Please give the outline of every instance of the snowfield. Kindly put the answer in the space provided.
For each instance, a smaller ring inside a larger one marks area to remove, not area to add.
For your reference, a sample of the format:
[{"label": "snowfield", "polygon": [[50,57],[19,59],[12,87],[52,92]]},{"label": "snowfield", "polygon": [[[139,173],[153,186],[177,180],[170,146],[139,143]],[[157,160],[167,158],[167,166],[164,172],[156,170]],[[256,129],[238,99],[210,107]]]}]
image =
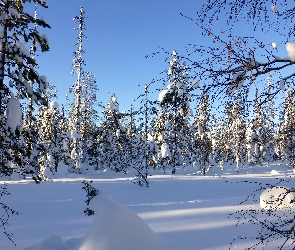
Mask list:
[{"label": "snowfield", "polygon": [[[14,246],[1,231],[0,238],[0,249],[55,250],[85,249],[89,250],[96,249],[116,250],[139,249],[222,249],[245,249],[255,244],[259,228],[249,222],[245,222],[237,225],[236,212],[240,211],[253,210],[257,211],[257,218],[261,217],[259,199],[264,190],[268,188],[268,184],[282,186],[289,188],[295,187],[293,177],[295,173],[284,165],[271,165],[271,167],[244,167],[238,170],[233,166],[225,166],[224,172],[216,168],[206,176],[194,172],[193,169],[181,170],[175,176],[159,174],[149,177],[150,188],[136,186],[127,175],[111,172],[100,173],[85,175],[69,175],[65,178],[57,178],[37,185],[31,180],[21,180],[1,181],[1,184],[7,183],[11,195],[2,197],[2,201],[20,213],[9,218],[8,232],[13,233]],[[93,185],[101,192],[90,202],[90,208],[95,211],[95,216],[85,216],[83,212],[86,207],[86,193],[82,188],[82,180],[93,180]],[[277,240],[268,244],[266,249],[276,249],[283,241]],[[239,204],[258,188],[255,197],[250,197],[246,203]],[[247,238],[238,240],[239,236]],[[254,249],[263,249],[263,247],[258,247]]]}]

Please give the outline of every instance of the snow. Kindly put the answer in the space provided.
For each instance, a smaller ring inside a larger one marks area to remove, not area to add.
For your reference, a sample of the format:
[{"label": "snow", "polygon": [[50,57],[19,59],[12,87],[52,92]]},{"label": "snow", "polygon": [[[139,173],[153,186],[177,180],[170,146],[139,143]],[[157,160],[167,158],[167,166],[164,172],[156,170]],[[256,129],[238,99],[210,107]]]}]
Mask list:
[{"label": "snow", "polygon": [[67,165],[60,165],[58,168],[56,173],[55,176],[59,178],[62,178],[67,177],[65,176],[69,174],[69,170]]},{"label": "snow", "polygon": [[19,50],[22,55],[28,57],[30,57],[30,51],[26,48],[25,47],[23,43],[19,41],[16,41],[15,46],[16,44],[16,46]]},{"label": "snow", "polygon": [[83,250],[95,249],[114,250],[126,249],[130,250],[145,249],[168,249],[165,245],[165,240],[160,237],[155,233],[151,229],[139,216],[127,208],[115,202],[109,195],[101,194],[93,198],[91,201],[89,208],[94,211],[95,218],[83,239],[78,249]]},{"label": "snow", "polygon": [[171,155],[171,151],[170,153],[169,145],[167,143],[163,143],[161,146],[161,157],[163,158],[172,156]]},{"label": "snow", "polygon": [[24,80],[23,83],[26,88],[26,91],[29,96],[33,96],[33,89],[30,83],[26,80]]},{"label": "snow", "polygon": [[21,128],[22,124],[22,111],[20,101],[15,98],[13,96],[8,100],[7,107],[7,117],[6,126],[10,128],[11,132],[13,132],[17,129],[15,128]]},{"label": "snow", "polygon": [[271,170],[271,175],[280,175],[280,173],[276,170]]},{"label": "snow", "polygon": [[291,42],[287,42],[286,45],[286,49],[288,53],[287,58],[287,60],[290,60],[291,62],[295,62],[295,44]]},{"label": "snow", "polygon": [[[222,250],[229,249],[231,243],[238,236],[248,237],[246,240],[235,241],[231,248],[236,249],[248,249],[255,240],[249,238],[258,234],[254,226],[248,222],[242,225],[236,226],[237,221],[235,217],[229,215],[241,210],[245,211],[249,209],[256,211],[257,217],[260,210],[259,197],[262,192],[258,192],[258,201],[252,199],[246,204],[239,204],[249,196],[252,191],[260,187],[265,187],[269,184],[276,187],[277,177],[271,176],[269,168],[257,166],[253,167],[241,167],[238,174],[231,165],[224,163],[224,171],[216,169],[207,176],[200,176],[193,167],[187,167],[185,172],[177,169],[178,174],[171,176],[162,173],[149,177],[150,188],[143,188],[135,185],[131,182],[132,178],[126,175],[109,171],[86,175],[68,174],[65,178],[53,176],[51,182],[41,182],[38,186],[30,179],[14,181],[0,180],[1,184],[8,183],[8,190],[12,195],[3,197],[3,202],[18,211],[20,215],[10,216],[7,231],[12,232],[16,247],[9,241],[4,234],[0,232],[0,243],[1,249],[17,250],[21,249],[32,250],[70,250],[85,249],[89,250],[104,249],[118,249],[122,250],[137,249],[167,249],[174,250],[183,249],[190,250],[217,249]],[[86,207],[85,196],[81,181],[93,179],[93,184],[100,192],[90,203],[90,208],[96,212],[93,217],[84,216],[83,211]],[[295,184],[293,178],[287,179],[284,183],[285,187],[281,186],[277,189],[271,190],[271,194],[277,197]],[[294,176],[292,170],[283,165],[273,164],[272,169],[282,173],[281,178],[288,176]],[[275,241],[263,249],[276,249],[280,242]],[[289,194],[288,199],[293,199]]]},{"label": "snow", "polygon": [[12,15],[17,16],[19,15],[18,11],[14,8],[10,7],[9,6],[8,10]]},{"label": "snow", "polygon": [[293,202],[295,198],[294,193],[290,188],[281,186],[276,186],[267,189],[261,194],[260,199],[260,204],[261,208],[268,209],[280,209],[285,208],[292,207],[294,203]]},{"label": "snow", "polygon": [[49,108],[52,110],[57,109],[55,110],[59,110],[59,104],[55,101],[51,101],[49,104]]},{"label": "snow", "polygon": [[80,135],[78,132],[79,131],[73,130],[71,132],[71,137],[74,141],[78,141],[76,140],[80,139],[81,136]]},{"label": "snow", "polygon": [[277,44],[274,42],[273,41],[272,46],[275,50],[277,48]]},{"label": "snow", "polygon": [[171,92],[171,86],[172,85],[168,84],[167,88],[163,90],[159,93],[158,100],[160,103],[163,102],[164,98],[165,98],[166,94]]},{"label": "snow", "polygon": [[110,98],[110,99],[107,105],[107,109],[110,111],[115,111],[115,112],[119,111],[119,106],[117,97],[114,95]]}]

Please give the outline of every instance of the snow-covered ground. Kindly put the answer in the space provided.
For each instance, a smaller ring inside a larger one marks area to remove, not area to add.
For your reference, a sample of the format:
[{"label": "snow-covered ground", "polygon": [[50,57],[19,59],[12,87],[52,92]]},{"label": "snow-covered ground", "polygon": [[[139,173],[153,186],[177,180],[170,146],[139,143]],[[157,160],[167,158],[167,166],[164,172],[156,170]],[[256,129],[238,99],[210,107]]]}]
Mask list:
[{"label": "snow-covered ground", "polygon": [[[237,221],[234,215],[228,215],[240,210],[255,209],[260,210],[259,197],[263,190],[257,194],[256,200],[251,198],[244,204],[237,205],[246,199],[252,192],[268,183],[273,184],[278,182],[277,178],[290,180],[279,184],[288,187],[295,187],[292,171],[283,165],[273,165],[269,168],[265,167],[245,167],[237,171],[234,166],[227,166],[224,171],[216,170],[207,176],[195,175],[192,170],[187,169],[186,172],[179,170],[177,175],[155,175],[150,177],[150,188],[135,186],[127,175],[109,172],[86,175],[72,175],[46,182],[37,185],[30,180],[14,181],[6,181],[11,196],[4,196],[2,201],[20,213],[8,219],[10,224],[8,231],[13,233],[14,246],[1,231],[0,238],[0,249],[60,250],[79,249],[172,249],[229,249],[231,243],[238,236],[247,237],[247,240],[235,240],[232,245],[232,249],[244,249],[256,243],[250,237],[256,237],[258,228],[248,223],[236,226]],[[81,181],[85,180],[93,180],[93,186],[100,190],[100,194],[93,199],[90,206],[95,212],[94,216],[85,216],[83,212],[86,207],[86,194]],[[281,242],[276,241],[266,247],[272,249]]]}]

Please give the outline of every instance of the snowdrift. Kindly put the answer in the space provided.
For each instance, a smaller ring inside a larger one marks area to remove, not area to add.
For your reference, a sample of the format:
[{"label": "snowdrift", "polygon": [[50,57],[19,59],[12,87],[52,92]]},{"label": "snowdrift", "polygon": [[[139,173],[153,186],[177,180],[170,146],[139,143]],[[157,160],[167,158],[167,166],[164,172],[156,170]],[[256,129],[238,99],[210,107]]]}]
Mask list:
[{"label": "snowdrift", "polygon": [[280,209],[289,208],[293,206],[295,201],[294,190],[287,187],[280,186],[276,186],[267,189],[263,191],[260,197],[260,204],[261,208],[266,209]]},{"label": "snowdrift", "polygon": [[136,214],[127,208],[117,203],[108,195],[101,193],[92,199],[89,208],[94,211],[95,218],[88,231],[85,236],[80,239],[71,239],[65,242],[58,236],[52,236],[46,239],[37,245],[26,249],[27,250],[67,250],[71,249],[76,250],[136,250],[140,249],[149,250],[175,249],[170,242],[159,236]]}]

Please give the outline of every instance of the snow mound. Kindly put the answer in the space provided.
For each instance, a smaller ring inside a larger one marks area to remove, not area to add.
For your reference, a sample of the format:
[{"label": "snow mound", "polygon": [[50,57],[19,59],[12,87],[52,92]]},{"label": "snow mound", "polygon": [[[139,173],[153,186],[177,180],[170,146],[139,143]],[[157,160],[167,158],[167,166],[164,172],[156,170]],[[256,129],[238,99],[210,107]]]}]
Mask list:
[{"label": "snow mound", "polygon": [[275,186],[277,187],[272,187],[267,189],[263,191],[260,197],[260,204],[261,208],[266,209],[278,209],[289,208],[293,206],[295,200],[294,191],[291,189],[287,187],[279,186]]},{"label": "snow mound", "polygon": [[27,250],[136,250],[140,249],[149,250],[168,250],[179,249],[174,246],[168,241],[154,233],[150,227],[136,214],[127,208],[117,203],[108,195],[101,193],[92,199],[89,206],[89,209],[93,210],[95,218],[88,231],[82,239],[74,238],[64,242],[60,236],[52,236],[44,240],[40,243],[31,247],[25,249]]},{"label": "snow mound", "polygon": [[271,173],[269,174],[274,175],[282,175],[276,170],[271,170]]},{"label": "snow mound", "polygon": [[61,237],[57,236],[52,236],[47,239],[46,239],[40,243],[36,249],[37,250],[59,250],[63,249],[64,243]]},{"label": "snow mound", "polygon": [[94,211],[95,219],[83,239],[78,249],[81,250],[121,250],[154,249],[170,249],[167,242],[162,238],[155,234],[149,226],[135,213],[123,206],[117,203],[109,196],[105,194],[100,194],[91,200],[89,208]]}]

